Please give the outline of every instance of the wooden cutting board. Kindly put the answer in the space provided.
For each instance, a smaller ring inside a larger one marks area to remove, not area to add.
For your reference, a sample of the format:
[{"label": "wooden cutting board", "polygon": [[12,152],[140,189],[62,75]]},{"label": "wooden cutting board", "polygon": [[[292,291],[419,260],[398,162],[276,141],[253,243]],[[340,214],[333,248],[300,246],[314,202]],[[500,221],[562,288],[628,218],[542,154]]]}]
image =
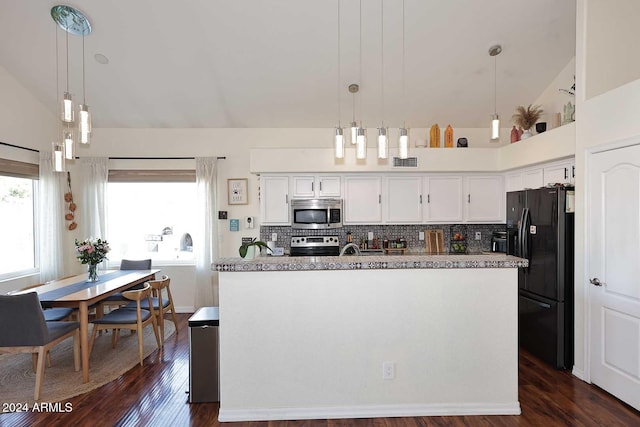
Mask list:
[{"label": "wooden cutting board", "polygon": [[445,249],[444,247],[443,230],[441,229],[437,229],[435,230],[426,230],[425,232],[426,250],[427,254],[433,254],[444,253]]}]

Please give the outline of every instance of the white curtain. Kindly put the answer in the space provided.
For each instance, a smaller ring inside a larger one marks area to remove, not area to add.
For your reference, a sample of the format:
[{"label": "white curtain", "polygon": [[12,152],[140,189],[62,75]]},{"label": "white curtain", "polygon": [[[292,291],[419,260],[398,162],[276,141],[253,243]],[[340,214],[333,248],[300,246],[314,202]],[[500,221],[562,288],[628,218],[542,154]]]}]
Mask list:
[{"label": "white curtain", "polygon": [[195,308],[218,305],[218,290],[217,273],[211,271],[211,264],[219,253],[219,239],[216,215],[218,203],[217,198],[217,159],[210,157],[196,159],[197,209],[198,232],[194,241],[194,249],[196,253],[196,279]]},{"label": "white curtain", "polygon": [[66,224],[64,217],[64,194],[66,190],[66,173],[53,172],[52,163],[52,152],[41,151],[39,162],[38,216],[40,281],[43,283],[47,281],[64,277],[64,245],[63,241]]},{"label": "white curtain", "polygon": [[80,158],[80,178],[77,183],[81,184],[80,212],[80,221],[78,225],[82,233],[79,239],[96,238],[108,239],[106,233],[106,204],[108,173],[108,158]]}]

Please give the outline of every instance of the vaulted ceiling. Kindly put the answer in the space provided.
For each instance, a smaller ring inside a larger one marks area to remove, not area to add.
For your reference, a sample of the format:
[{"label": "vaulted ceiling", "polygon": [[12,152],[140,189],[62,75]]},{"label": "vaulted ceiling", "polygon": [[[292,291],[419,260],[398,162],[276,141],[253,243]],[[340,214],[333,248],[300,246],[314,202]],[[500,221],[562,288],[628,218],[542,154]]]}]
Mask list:
[{"label": "vaulted ceiling", "polygon": [[[497,109],[502,116],[510,117],[516,105],[532,103],[575,55],[575,0],[404,0],[404,38],[402,0],[203,0],[174,1],[160,0],[77,0],[68,4],[82,11],[90,20],[94,31],[85,38],[86,100],[92,111],[94,127],[224,128],[228,127],[307,128],[335,127],[339,119],[346,126],[353,114],[367,126],[376,127],[382,119],[390,126],[427,127],[436,122],[450,123],[455,127],[486,127],[494,108],[494,65],[497,71]],[[0,64],[54,113],[56,109],[56,36],[59,44],[58,67],[60,93],[65,85],[65,31],[56,28],[49,11],[58,2],[37,0],[0,0]],[[69,85],[76,99],[82,99],[82,37],[70,35],[69,40]],[[504,51],[495,59],[487,54],[490,46],[501,43]],[[350,83],[359,83],[360,91],[355,97],[346,90]],[[108,64],[97,63],[95,54],[107,56]]]}]

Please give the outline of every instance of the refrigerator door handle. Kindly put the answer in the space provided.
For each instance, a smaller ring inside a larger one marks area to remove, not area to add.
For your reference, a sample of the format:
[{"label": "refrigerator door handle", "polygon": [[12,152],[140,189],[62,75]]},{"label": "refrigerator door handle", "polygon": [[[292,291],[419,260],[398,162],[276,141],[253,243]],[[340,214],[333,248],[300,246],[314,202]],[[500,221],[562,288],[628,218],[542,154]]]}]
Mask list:
[{"label": "refrigerator door handle", "polygon": [[530,261],[530,249],[529,251],[530,243],[530,230],[531,220],[530,211],[527,207],[524,214],[523,233],[523,249],[524,257]]},{"label": "refrigerator door handle", "polygon": [[516,255],[519,257],[524,257],[523,252],[523,230],[525,217],[525,213],[526,209],[523,209],[521,213],[520,222],[519,220],[517,235],[517,251]]},{"label": "refrigerator door handle", "polygon": [[520,295],[520,298],[526,299],[526,300],[531,302],[540,307],[550,309],[551,307],[551,305],[525,296],[524,295]]}]

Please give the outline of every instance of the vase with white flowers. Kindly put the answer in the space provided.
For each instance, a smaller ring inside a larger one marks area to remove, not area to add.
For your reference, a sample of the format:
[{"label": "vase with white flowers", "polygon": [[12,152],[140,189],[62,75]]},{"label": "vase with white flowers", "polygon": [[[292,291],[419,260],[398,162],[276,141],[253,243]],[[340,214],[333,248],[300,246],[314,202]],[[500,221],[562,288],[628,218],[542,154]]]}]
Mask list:
[{"label": "vase with white flowers", "polygon": [[82,241],[75,240],[76,254],[77,259],[83,264],[88,264],[88,282],[95,282],[99,280],[97,273],[97,265],[106,259],[108,259],[107,254],[110,250],[108,242],[100,238],[95,239],[89,238]]}]

